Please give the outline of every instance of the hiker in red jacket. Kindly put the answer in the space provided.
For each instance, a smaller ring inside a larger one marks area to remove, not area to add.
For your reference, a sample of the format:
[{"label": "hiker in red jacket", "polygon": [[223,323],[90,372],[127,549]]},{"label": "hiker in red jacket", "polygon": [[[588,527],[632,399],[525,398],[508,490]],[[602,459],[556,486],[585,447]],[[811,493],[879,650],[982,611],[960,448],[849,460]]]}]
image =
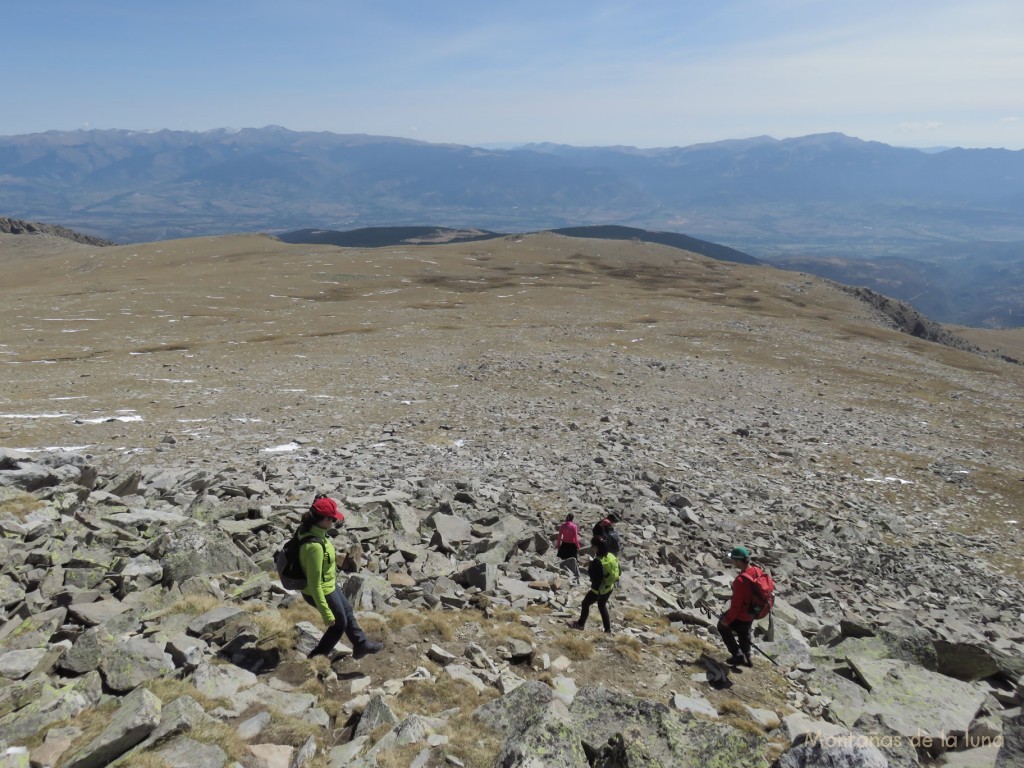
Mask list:
[{"label": "hiker in red jacket", "polygon": [[728,554],[732,564],[739,572],[732,585],[732,596],[728,610],[719,619],[717,628],[726,646],[732,655],[726,663],[733,666],[741,665],[752,667],[751,646],[752,642],[751,633],[753,623],[756,618],[755,605],[758,598],[752,581],[761,574],[761,569],[750,564],[750,553],[745,547],[737,546]]}]

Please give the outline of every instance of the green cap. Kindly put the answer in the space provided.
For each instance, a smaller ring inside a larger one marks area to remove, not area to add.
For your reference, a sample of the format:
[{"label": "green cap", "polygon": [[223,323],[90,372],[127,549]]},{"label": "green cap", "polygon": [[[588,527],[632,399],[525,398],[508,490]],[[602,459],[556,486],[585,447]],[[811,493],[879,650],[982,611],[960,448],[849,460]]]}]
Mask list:
[{"label": "green cap", "polygon": [[731,550],[729,557],[735,560],[743,560],[745,561],[750,559],[750,553],[745,547],[739,546]]}]

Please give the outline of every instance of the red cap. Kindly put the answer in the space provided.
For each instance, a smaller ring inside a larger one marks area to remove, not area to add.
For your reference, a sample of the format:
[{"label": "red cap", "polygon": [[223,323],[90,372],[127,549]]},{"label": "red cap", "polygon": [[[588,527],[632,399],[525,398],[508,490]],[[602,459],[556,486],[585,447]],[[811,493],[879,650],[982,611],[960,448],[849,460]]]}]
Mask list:
[{"label": "red cap", "polygon": [[339,521],[345,520],[343,513],[339,510],[336,502],[332,498],[323,497],[316,500],[311,507],[311,511],[320,516],[332,518]]}]

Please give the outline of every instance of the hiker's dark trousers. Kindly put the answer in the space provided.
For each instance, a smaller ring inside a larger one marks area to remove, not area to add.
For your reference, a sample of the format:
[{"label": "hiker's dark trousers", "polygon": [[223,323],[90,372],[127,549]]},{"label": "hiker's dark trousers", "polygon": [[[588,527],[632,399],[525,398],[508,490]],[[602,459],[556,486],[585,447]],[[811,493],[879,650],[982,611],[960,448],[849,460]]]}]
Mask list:
[{"label": "hiker's dark trousers", "polygon": [[589,615],[590,607],[596,603],[601,616],[605,632],[611,632],[611,622],[607,604],[612,592],[601,595],[597,595],[593,590],[588,590],[581,607],[581,614],[578,623],[581,629],[585,624]]},{"label": "hiker's dark trousers", "polygon": [[[334,623],[327,628],[318,644],[308,656],[329,655],[342,636],[346,636],[352,644],[353,648],[366,642],[365,634],[356,621],[352,607],[339,584],[331,594],[326,596],[327,603],[335,617]],[[316,607],[312,597],[303,593],[304,600],[310,605]]]},{"label": "hiker's dark trousers", "polygon": [[735,620],[727,625],[722,623],[721,618],[716,626],[725,644],[732,656],[742,655],[748,660],[752,660],[751,651],[751,632],[754,621],[743,621]]}]

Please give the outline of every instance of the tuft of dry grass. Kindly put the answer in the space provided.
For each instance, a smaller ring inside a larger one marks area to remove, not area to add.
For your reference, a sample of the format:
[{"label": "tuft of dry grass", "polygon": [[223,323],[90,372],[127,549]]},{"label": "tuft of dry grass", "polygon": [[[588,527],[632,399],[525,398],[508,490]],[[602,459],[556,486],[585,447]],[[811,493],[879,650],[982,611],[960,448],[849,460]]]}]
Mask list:
[{"label": "tuft of dry grass", "polygon": [[376,764],[377,768],[407,768],[412,765],[416,757],[423,749],[428,748],[416,743],[414,743],[381,750],[376,756]]},{"label": "tuft of dry grass", "polygon": [[564,651],[566,656],[572,660],[577,661],[588,659],[594,655],[595,649],[591,641],[580,635],[569,635],[567,634],[557,638],[553,643]]},{"label": "tuft of dry grass", "polygon": [[746,717],[748,713],[743,703],[735,699],[727,699],[720,702],[716,708],[720,715],[734,715]]},{"label": "tuft of dry grass", "polygon": [[286,744],[297,747],[301,746],[312,736],[316,736],[321,732],[321,728],[316,724],[296,717],[271,710],[272,720],[259,737],[269,743],[280,744]]},{"label": "tuft of dry grass", "polygon": [[455,624],[462,625],[464,621],[459,612],[432,611],[422,615],[417,624],[418,629],[425,635],[432,635],[447,641],[454,639],[455,635]]},{"label": "tuft of dry grass", "polygon": [[748,733],[760,737],[765,735],[765,731],[764,727],[746,717],[730,716],[720,718],[720,722],[724,723],[740,731]]},{"label": "tuft of dry grass", "polygon": [[627,605],[623,610],[623,623],[632,627],[638,627],[650,630],[659,633],[664,633],[670,628],[671,622],[663,616],[654,612],[648,608],[635,605]]},{"label": "tuft of dry grass", "polygon": [[142,687],[146,688],[165,704],[170,703],[183,696],[190,697],[202,706],[205,711],[219,707],[231,708],[232,703],[229,699],[211,698],[202,693],[191,683],[180,679],[167,677],[160,677],[151,679],[142,683]]},{"label": "tuft of dry grass", "polygon": [[[350,697],[348,691],[341,688],[337,683],[325,684],[316,679],[315,681],[309,681],[302,687],[301,691],[318,696],[319,705],[332,719],[339,726],[347,720],[348,715],[343,707]],[[319,684],[319,691],[313,687],[313,683]]]},{"label": "tuft of dry grass", "polygon": [[469,768],[492,768],[500,752],[504,742],[504,736],[472,717],[457,717],[450,720],[448,751],[459,758]]},{"label": "tuft of dry grass", "polygon": [[532,644],[534,640],[534,634],[529,628],[521,624],[504,622],[500,623],[493,622],[489,622],[484,625],[484,631],[487,638],[493,642],[498,643],[508,638],[515,638]]},{"label": "tuft of dry grass", "polygon": [[386,633],[397,632],[406,627],[418,623],[421,619],[421,614],[410,610],[402,609],[391,612],[387,617],[387,626],[382,628]]},{"label": "tuft of dry grass", "polygon": [[221,600],[212,595],[194,594],[186,596],[163,609],[157,614],[157,618],[178,613],[193,615],[197,616],[207,612],[223,604]]},{"label": "tuft of dry grass", "polygon": [[[467,683],[453,679],[442,673],[435,667],[430,671],[437,676],[435,682],[425,681],[409,681],[395,698],[393,705],[397,714],[415,713],[433,715],[449,710],[460,710],[457,715],[449,719],[446,734],[450,739],[445,751],[458,757],[469,768],[491,768],[502,746],[503,737],[470,716],[471,712],[499,695],[495,689],[489,688],[478,694],[474,688]],[[378,766],[391,764],[378,761]],[[409,763],[394,763],[404,767]]]},{"label": "tuft of dry grass", "polygon": [[489,688],[479,695],[474,688],[464,681],[456,680],[445,674],[432,671],[436,678],[434,682],[423,680],[408,681],[395,698],[394,705],[396,711],[404,714],[415,713],[433,715],[450,709],[466,707],[468,702],[474,708],[497,696],[497,691]]},{"label": "tuft of dry grass", "polygon": [[239,737],[235,728],[231,725],[218,721],[197,723],[189,732],[188,736],[197,741],[207,744],[213,744],[221,748],[227,754],[229,759],[241,763],[248,756],[247,743]]},{"label": "tuft of dry grass", "polygon": [[97,707],[85,709],[65,724],[71,727],[78,728],[81,732],[68,749],[66,753],[69,757],[73,756],[98,736],[109,725],[113,715],[120,703],[115,700],[104,702]]},{"label": "tuft of dry grass", "polygon": [[640,662],[642,657],[642,653],[644,646],[640,640],[631,636],[616,636],[614,644],[614,648],[615,652],[635,662]]},{"label": "tuft of dry grass", "polygon": [[23,523],[29,513],[43,506],[41,502],[29,493],[14,489],[9,488],[4,490],[2,498],[0,501],[0,514],[10,514]]},{"label": "tuft of dry grass", "polygon": [[712,652],[716,650],[716,646],[709,642],[693,635],[683,633],[671,632],[669,634],[673,639],[673,645],[677,648],[684,651],[695,653],[699,653]]},{"label": "tuft of dry grass", "polygon": [[[292,650],[294,646],[296,634],[295,625],[301,620],[310,620],[304,615],[299,619],[294,611],[289,615],[282,611],[264,606],[265,609],[253,611],[251,615],[253,622],[259,630],[260,638],[257,644],[263,648],[275,649],[282,653]],[[304,607],[309,608],[304,602]]]},{"label": "tuft of dry grass", "polygon": [[389,632],[389,623],[386,618],[373,615],[359,617],[360,626],[367,632],[372,635],[388,636]]}]

